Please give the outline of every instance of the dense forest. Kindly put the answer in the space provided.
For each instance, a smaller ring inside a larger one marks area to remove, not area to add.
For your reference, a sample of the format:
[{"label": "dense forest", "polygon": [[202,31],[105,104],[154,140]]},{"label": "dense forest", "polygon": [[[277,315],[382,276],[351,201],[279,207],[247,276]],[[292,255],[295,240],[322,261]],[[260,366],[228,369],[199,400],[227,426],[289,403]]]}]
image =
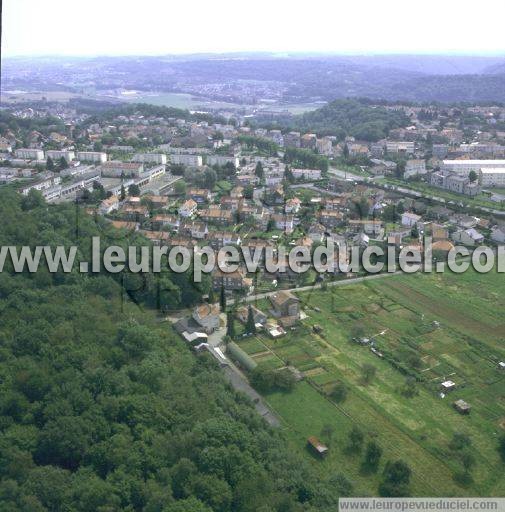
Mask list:
[{"label": "dense forest", "polygon": [[[341,475],[329,475],[321,482],[305,462],[289,451],[280,433],[269,428],[254,411],[249,399],[229,389],[213,359],[207,353],[195,357],[165,322],[160,323],[153,311],[149,285],[134,301],[121,285],[132,276],[44,272],[15,274],[6,269],[0,275],[0,509],[5,512],[82,511],[88,512],[139,511],[158,512],[295,511],[335,510]],[[47,205],[36,193],[24,199],[13,191],[0,191],[0,245],[78,245],[80,257],[88,257],[91,235],[113,236],[104,227],[73,205]],[[171,287],[181,298],[183,285],[173,282]],[[117,233],[116,243],[123,243],[123,234]]]},{"label": "dense forest", "polygon": [[387,109],[385,105],[375,105],[372,100],[362,98],[357,99],[341,99],[333,101],[322,107],[310,112],[278,119],[275,124],[261,124],[267,128],[281,128],[284,132],[294,130],[304,132],[314,132],[320,136],[333,135],[342,140],[347,136],[352,136],[358,139],[372,142],[387,137],[391,129],[408,126],[411,122],[402,110]]},{"label": "dense forest", "polygon": [[409,119],[402,110],[389,110],[381,106],[372,106],[367,102],[351,99],[346,100],[336,100],[315,111],[306,113],[296,118],[295,123],[300,129],[315,131],[321,135],[332,134],[342,139],[348,135],[353,136],[360,140],[375,141],[386,137],[391,129],[408,126]]}]

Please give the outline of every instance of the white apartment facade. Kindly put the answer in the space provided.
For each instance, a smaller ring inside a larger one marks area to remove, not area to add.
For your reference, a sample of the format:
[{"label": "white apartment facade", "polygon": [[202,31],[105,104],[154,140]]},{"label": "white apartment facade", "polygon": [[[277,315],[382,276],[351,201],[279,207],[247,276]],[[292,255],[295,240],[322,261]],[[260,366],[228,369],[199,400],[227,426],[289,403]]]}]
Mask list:
[{"label": "white apartment facade", "polygon": [[103,152],[85,151],[77,151],[77,159],[81,161],[87,162],[100,163],[105,163],[107,160],[107,154]]},{"label": "white apartment facade", "polygon": [[15,155],[17,158],[29,160],[40,160],[40,161],[44,160],[44,151],[40,149],[24,148],[20,148],[15,150]]},{"label": "white apartment facade", "polygon": [[170,154],[170,159],[171,163],[181,165],[192,167],[203,167],[203,159],[201,155],[174,154]]},{"label": "white apartment facade", "polygon": [[472,170],[478,174],[481,169],[494,169],[505,168],[505,160],[443,160],[441,170],[448,171],[467,177]]},{"label": "white apartment facade", "polygon": [[53,160],[59,160],[63,157],[68,163],[75,159],[75,155],[74,151],[60,150],[48,150],[47,149],[46,154],[49,159],[49,157]]},{"label": "white apartment facade", "polygon": [[207,164],[212,166],[213,165],[223,166],[231,162],[237,169],[239,166],[239,158],[234,156],[214,155],[207,155],[206,160]]},{"label": "white apartment facade", "polygon": [[150,163],[161,164],[165,165],[167,162],[167,156],[162,153],[137,153],[132,157],[132,162],[143,163]]},{"label": "white apartment facade", "polygon": [[481,168],[479,171],[479,179],[481,186],[486,187],[505,187],[505,166],[501,168]]}]

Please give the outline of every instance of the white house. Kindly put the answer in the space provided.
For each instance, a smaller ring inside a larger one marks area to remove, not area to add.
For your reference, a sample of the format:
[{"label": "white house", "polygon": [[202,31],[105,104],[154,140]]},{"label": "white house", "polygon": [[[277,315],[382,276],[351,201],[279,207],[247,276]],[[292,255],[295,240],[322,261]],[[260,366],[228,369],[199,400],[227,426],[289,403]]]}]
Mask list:
[{"label": "white house", "polygon": [[411,212],[406,212],[402,214],[401,221],[402,225],[410,227],[412,227],[416,226],[419,221],[421,220],[421,216],[418,215]]},{"label": "white house", "polygon": [[292,215],[273,214],[272,219],[275,224],[275,228],[281,230],[285,231],[287,233],[293,232],[294,228],[294,219]]},{"label": "white house", "polygon": [[115,210],[118,210],[119,204],[119,200],[117,196],[112,195],[112,196],[102,201],[99,207],[99,213],[103,215],[108,214]]}]

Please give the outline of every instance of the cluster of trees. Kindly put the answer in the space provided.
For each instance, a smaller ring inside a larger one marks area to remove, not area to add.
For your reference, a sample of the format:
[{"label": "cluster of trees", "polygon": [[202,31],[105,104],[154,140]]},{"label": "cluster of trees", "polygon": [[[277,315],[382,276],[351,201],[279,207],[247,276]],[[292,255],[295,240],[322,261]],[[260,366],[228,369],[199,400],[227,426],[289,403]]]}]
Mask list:
[{"label": "cluster of trees", "polygon": [[16,117],[6,111],[2,110],[0,113],[0,135],[3,136],[9,131],[13,132],[22,141],[23,145],[27,145],[27,137],[31,132],[35,131],[47,136],[52,132],[56,131],[64,134],[66,130],[64,122],[61,119],[51,116],[28,118],[22,118]]},{"label": "cluster of trees", "polygon": [[270,156],[277,156],[278,146],[274,142],[266,138],[247,135],[240,135],[237,140],[251,151],[256,149],[260,151],[265,153]]},{"label": "cluster of trees", "polygon": [[329,167],[329,162],[327,157],[318,154],[310,150],[292,147],[285,148],[284,161],[285,163],[290,164],[294,167],[298,167],[315,169],[319,169],[324,172],[327,172]]},{"label": "cluster of trees", "polygon": [[340,99],[331,102],[319,109],[296,117],[293,128],[305,131],[314,131],[321,135],[336,135],[341,141],[347,136],[352,136],[358,139],[368,141],[376,141],[386,137],[391,129],[408,126],[410,120],[403,111],[390,110],[380,106],[372,106],[365,101],[358,99]]},{"label": "cluster of trees", "polygon": [[294,387],[296,381],[292,372],[288,369],[275,370],[259,366],[250,373],[250,381],[253,387],[260,392],[265,393],[275,390],[286,391],[291,391]]},{"label": "cluster of trees", "polygon": [[[207,353],[195,358],[166,325],[158,323],[151,311],[128,300],[118,281],[108,274],[85,275],[76,272],[51,274],[44,272],[14,274],[8,266],[0,275],[0,378],[0,508],[6,512],[72,510],[85,512],[130,510],[152,512],[336,511],[338,490],[327,478],[319,478],[303,460],[288,450],[279,432],[269,428],[255,412],[249,399],[230,390],[214,361]],[[93,222],[71,216],[75,206],[47,205],[36,195],[22,200],[18,195],[4,190],[0,194],[0,212],[4,221],[0,229],[0,245],[76,244],[83,257],[96,228]]]},{"label": "cluster of trees", "polygon": [[66,159],[63,156],[59,159],[57,164],[55,164],[54,160],[50,157],[47,158],[46,165],[46,169],[50,171],[59,171],[67,169],[69,165]]}]

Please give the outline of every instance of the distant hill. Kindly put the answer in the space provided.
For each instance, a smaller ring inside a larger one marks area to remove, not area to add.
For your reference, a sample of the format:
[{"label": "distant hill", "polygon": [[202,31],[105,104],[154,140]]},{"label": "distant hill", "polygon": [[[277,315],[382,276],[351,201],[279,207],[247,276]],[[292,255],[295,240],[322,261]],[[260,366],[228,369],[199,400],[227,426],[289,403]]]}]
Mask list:
[{"label": "distant hill", "polygon": [[95,90],[126,88],[148,91],[186,92],[216,100],[253,105],[258,99],[266,98],[285,103],[302,103],[320,100],[329,101],[339,98],[364,97],[394,101],[401,100],[420,102],[505,102],[505,57],[402,55],[376,56],[346,56],[303,54],[281,56],[257,54],[168,56],[158,57],[102,57],[74,59],[3,59],[2,89],[20,89],[65,87],[71,90],[81,90],[84,84],[93,84]]}]

